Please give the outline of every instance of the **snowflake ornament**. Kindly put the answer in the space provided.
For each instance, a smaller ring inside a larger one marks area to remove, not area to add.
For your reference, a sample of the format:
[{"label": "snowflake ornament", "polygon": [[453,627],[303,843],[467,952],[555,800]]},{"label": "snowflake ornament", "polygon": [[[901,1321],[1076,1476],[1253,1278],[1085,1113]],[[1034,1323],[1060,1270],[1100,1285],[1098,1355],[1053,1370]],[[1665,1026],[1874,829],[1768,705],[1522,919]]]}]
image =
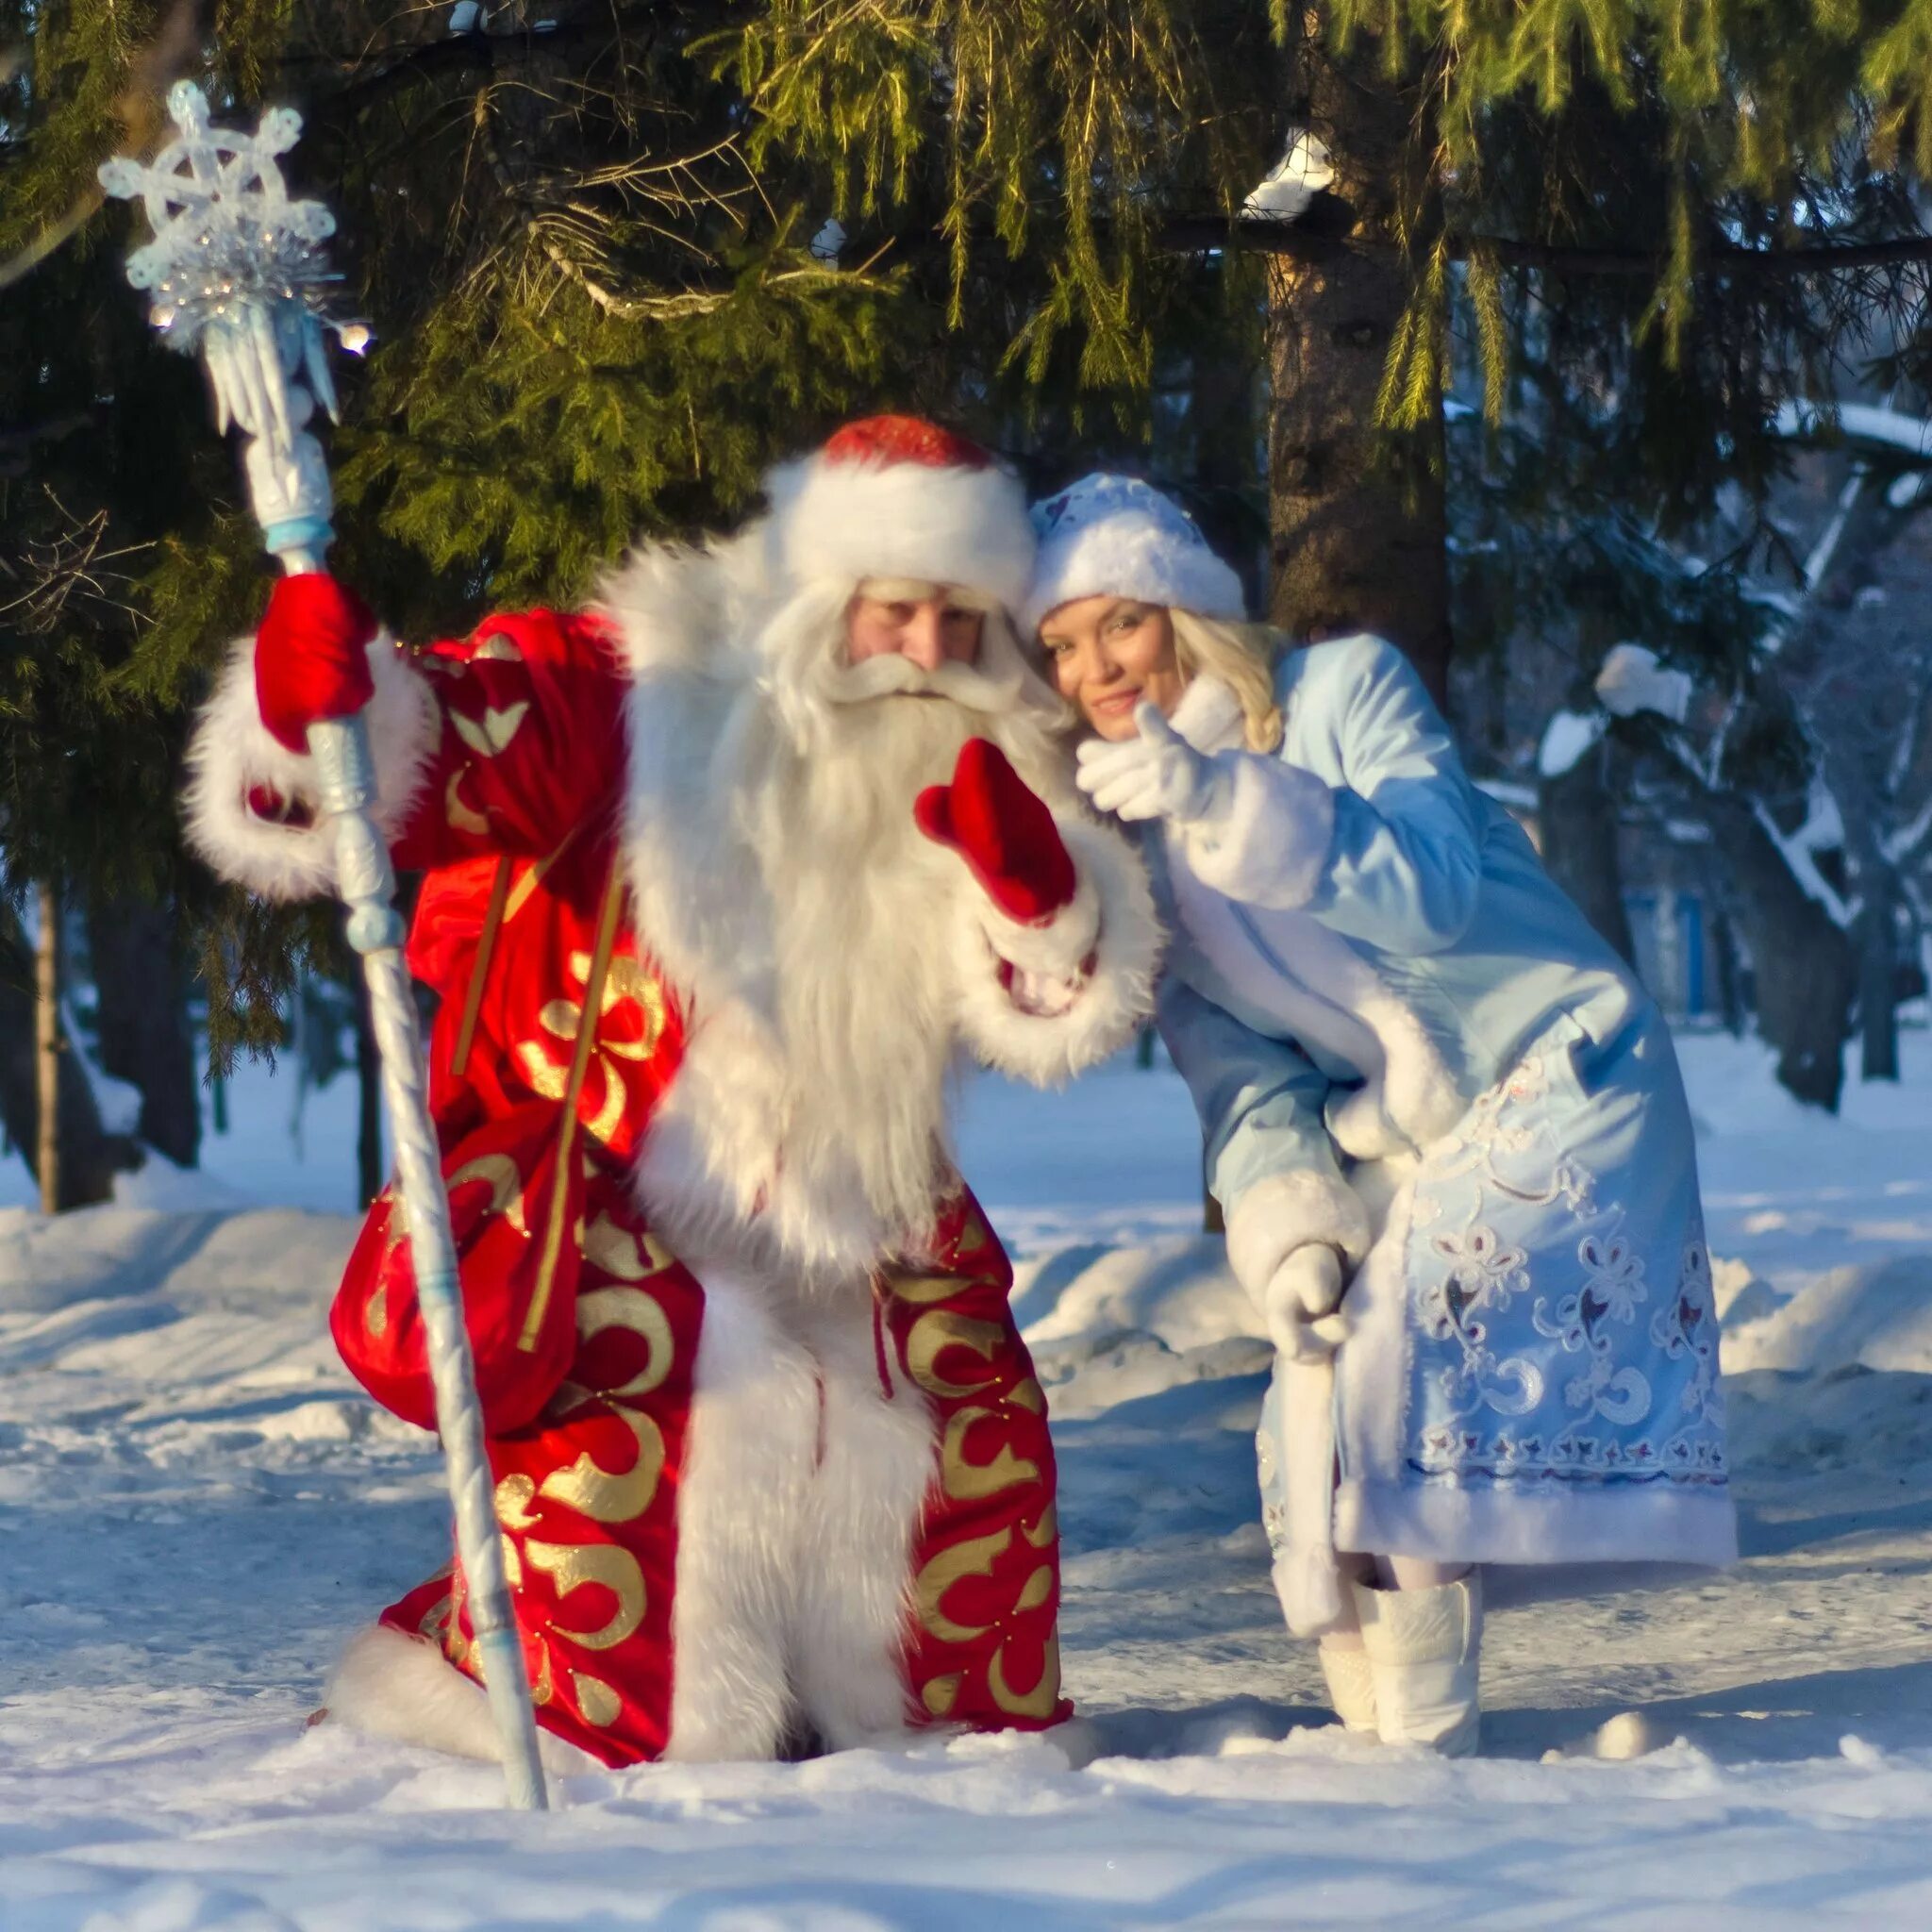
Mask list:
[{"label": "snowflake ornament", "polygon": [[128,281],[152,295],[151,320],[172,348],[205,355],[214,384],[218,421],[225,431],[232,421],[288,448],[308,410],[291,405],[287,384],[296,378],[333,419],[338,404],[325,356],[325,328],[331,328],[349,350],[359,354],[370,339],[364,324],[334,320],[326,308],[341,279],[330,267],[324,245],[335,231],[334,217],[320,201],[291,199],[277,158],[292,148],[301,131],[301,116],[288,108],[265,110],[254,134],[211,125],[206,96],[192,82],[180,81],[170,90],[168,107],[179,132],[149,164],[121,156],[102,164],[98,177],[109,196],[142,200],[154,238],[128,258]]},{"label": "snowflake ornament", "polygon": [[102,165],[98,178],[110,196],[142,200],[154,238],[128,259],[128,280],[151,296],[150,318],[169,346],[202,357],[208,372],[220,430],[238,424],[249,439],[243,457],[253,505],[271,551],[309,566],[329,539],[332,497],[323,449],[306,427],[318,404],[334,419],[339,408],[327,360],[325,328],[356,354],[368,345],[367,326],[329,316],[328,304],[341,278],[330,268],[324,245],[336,230],[333,216],[320,201],[291,199],[277,159],[295,144],[301,117],[286,108],[265,110],[254,134],[212,126],[202,90],[184,80],[170,89],[169,108],[179,133],[149,164],[120,157]]}]

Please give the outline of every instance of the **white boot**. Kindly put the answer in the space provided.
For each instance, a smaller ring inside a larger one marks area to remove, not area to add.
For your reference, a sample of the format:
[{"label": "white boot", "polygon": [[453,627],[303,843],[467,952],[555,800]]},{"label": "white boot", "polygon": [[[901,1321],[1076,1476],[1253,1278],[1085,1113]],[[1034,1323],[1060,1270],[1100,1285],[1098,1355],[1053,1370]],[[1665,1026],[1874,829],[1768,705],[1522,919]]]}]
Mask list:
[{"label": "white boot", "polygon": [[1479,1662],[1482,1624],[1481,1572],[1473,1569],[1465,1579],[1433,1588],[1404,1591],[1354,1587],[1365,1653],[1372,1672],[1377,1726],[1383,1743],[1422,1743],[1445,1756],[1472,1756],[1477,1748],[1479,1722]]},{"label": "white boot", "polygon": [[1366,1649],[1360,1641],[1344,1643],[1324,1636],[1318,1644],[1318,1657],[1328,1692],[1331,1708],[1348,1732],[1372,1736],[1379,1734],[1374,1678]]}]

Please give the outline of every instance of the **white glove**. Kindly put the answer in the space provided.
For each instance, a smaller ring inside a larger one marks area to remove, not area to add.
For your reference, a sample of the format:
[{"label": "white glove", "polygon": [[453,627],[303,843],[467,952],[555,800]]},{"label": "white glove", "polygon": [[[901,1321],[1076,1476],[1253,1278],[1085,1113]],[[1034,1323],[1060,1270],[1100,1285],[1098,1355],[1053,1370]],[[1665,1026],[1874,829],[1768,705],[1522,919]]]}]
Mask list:
[{"label": "white glove", "polygon": [[1089,739],[1078,745],[1076,782],[1100,811],[1112,812],[1127,822],[1159,818],[1181,823],[1194,823],[1223,817],[1232,805],[1232,780],[1214,759],[1197,751],[1177,734],[1154,704],[1145,701],[1135,708],[1138,738],[1119,743]]},{"label": "white glove", "polygon": [[1320,1361],[1331,1357],[1349,1333],[1349,1318],[1339,1310],[1344,1291],[1341,1255],[1326,1243],[1313,1242],[1296,1249],[1279,1264],[1264,1291],[1262,1312],[1274,1345],[1282,1358],[1297,1362]]}]

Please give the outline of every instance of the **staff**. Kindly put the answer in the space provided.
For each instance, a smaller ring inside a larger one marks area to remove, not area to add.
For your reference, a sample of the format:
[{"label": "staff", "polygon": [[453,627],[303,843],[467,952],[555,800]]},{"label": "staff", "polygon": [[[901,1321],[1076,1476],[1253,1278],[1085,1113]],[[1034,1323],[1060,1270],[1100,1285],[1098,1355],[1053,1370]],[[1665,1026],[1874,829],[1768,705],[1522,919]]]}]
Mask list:
[{"label": "staff", "polygon": [[[112,196],[143,199],[154,240],[129,257],[128,280],[152,295],[151,319],[170,347],[203,358],[212,382],[219,428],[237,423],[247,436],[244,468],[265,546],[291,575],[318,570],[331,538],[332,493],[321,447],[306,426],[317,404],[337,416],[324,328],[356,353],[368,341],[365,327],[328,320],[324,308],[336,277],[322,248],[335,221],[320,202],[290,200],[276,160],[299,137],[300,116],[284,108],[264,112],[255,136],[212,127],[201,90],[185,80],[170,90],[169,110],[181,132],[150,165],[121,157],[103,164],[99,178]],[[309,727],[322,815],[334,828],[338,891],[348,909],[347,939],[363,962],[419,1300],[426,1324],[437,1412],[473,1622],[513,1807],[547,1809],[528,1680],[508,1591],[437,1143],[426,1103],[425,1064],[387,847],[369,812],[376,791],[366,729],[360,716]]]}]

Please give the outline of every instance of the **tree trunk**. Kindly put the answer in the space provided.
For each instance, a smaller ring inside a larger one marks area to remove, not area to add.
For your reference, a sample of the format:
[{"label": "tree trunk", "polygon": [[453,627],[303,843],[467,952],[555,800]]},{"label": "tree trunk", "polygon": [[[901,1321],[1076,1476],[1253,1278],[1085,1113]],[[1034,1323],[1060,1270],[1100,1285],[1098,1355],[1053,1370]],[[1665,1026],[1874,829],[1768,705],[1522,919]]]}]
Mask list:
[{"label": "tree trunk", "polygon": [[1862,1080],[1898,1080],[1900,1076],[1896,1016],[1897,947],[1890,882],[1869,877],[1864,881],[1865,904],[1857,929],[1859,968],[1857,999],[1860,1029]]},{"label": "tree trunk", "polygon": [[201,1127],[193,1043],[187,1015],[187,982],[171,909],[130,899],[90,905],[88,920],[89,947],[98,1007],[99,1059],[104,1072],[136,1086],[142,1097],[138,1137],[182,1168],[196,1165]]},{"label": "tree trunk", "polygon": [[1747,1030],[1749,1016],[1743,994],[1741,964],[1732,918],[1724,906],[1722,892],[1713,892],[1713,914],[1711,921],[1715,973],[1723,1024],[1733,1037],[1741,1038]]},{"label": "tree trunk", "polygon": [[1778,1051],[1777,1078],[1798,1099],[1836,1112],[1842,1088],[1842,1044],[1848,1036],[1858,967],[1848,937],[1803,890],[1748,802],[1726,792],[1687,796],[1684,803],[1710,826],[1733,900],[1732,908],[1752,955],[1759,1033]]},{"label": "tree trunk", "polygon": [[[1440,703],[1444,698],[1450,639],[1441,409],[1427,431],[1397,441],[1375,427],[1375,406],[1391,344],[1411,292],[1411,270],[1400,253],[1386,245],[1371,253],[1337,252],[1319,262],[1277,257],[1270,264],[1272,622],[1307,641],[1369,629],[1391,640],[1411,658]],[[1337,230],[1357,239],[1393,243],[1398,208],[1414,204],[1413,91],[1385,77],[1376,42],[1362,36],[1345,58],[1310,40],[1306,48],[1306,120],[1331,151],[1337,177],[1320,206]]]},{"label": "tree trunk", "polygon": [[1607,747],[1599,743],[1564,773],[1540,781],[1539,818],[1543,863],[1552,877],[1584,913],[1595,929],[1634,970],[1637,957],[1623,895],[1617,808],[1604,782],[1603,765]]},{"label": "tree trunk", "polygon": [[53,886],[43,883],[38,890],[38,929],[35,958],[35,1092],[37,1118],[35,1163],[42,1214],[58,1213],[60,1201],[59,1127],[60,1123],[59,907]]},{"label": "tree trunk", "polygon": [[[63,1210],[109,1199],[114,1173],[140,1166],[140,1148],[128,1138],[105,1134],[84,1068],[58,1030],[50,1055],[40,1048],[42,1008],[36,965],[16,918],[0,904],[0,1122],[9,1141],[41,1172],[42,1123],[50,1113],[57,1134],[55,1209]],[[41,1082],[44,1069],[52,1065],[57,1102],[50,1110],[42,1104]]]}]

